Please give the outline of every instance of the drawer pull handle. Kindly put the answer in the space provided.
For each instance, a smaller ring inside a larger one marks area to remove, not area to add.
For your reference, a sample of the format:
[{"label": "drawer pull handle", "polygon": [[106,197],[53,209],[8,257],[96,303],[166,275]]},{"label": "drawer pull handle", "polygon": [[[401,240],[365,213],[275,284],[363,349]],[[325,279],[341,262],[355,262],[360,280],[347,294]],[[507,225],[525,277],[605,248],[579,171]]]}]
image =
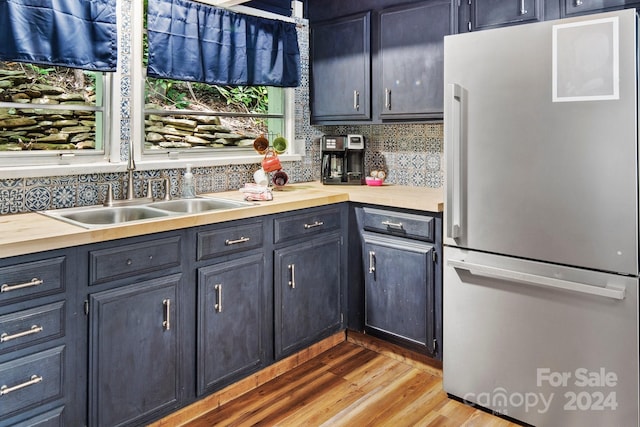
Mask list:
[{"label": "drawer pull handle", "polygon": [[316,221],[312,224],[304,224],[304,229],[309,229],[317,227],[324,225],[324,222],[322,221]]},{"label": "drawer pull handle", "polygon": [[215,284],[214,288],[216,292],[216,303],[214,306],[215,311],[219,313],[222,312],[222,284]]},{"label": "drawer pull handle", "polygon": [[240,237],[239,239],[233,240],[228,240],[230,239],[225,240],[225,245],[228,246],[236,244],[243,243],[250,241],[250,238],[248,237]]},{"label": "drawer pull handle", "polygon": [[32,375],[29,380],[21,384],[16,385],[12,387],[8,387],[7,385],[3,385],[0,389],[0,396],[6,395],[10,393],[21,389],[38,383],[43,380],[42,376]]},{"label": "drawer pull handle", "polygon": [[171,330],[170,329],[170,305],[171,303],[170,299],[165,299],[163,300],[164,312],[164,320],[162,324],[165,331]]},{"label": "drawer pull handle", "polygon": [[42,326],[32,325],[30,329],[22,332],[16,333],[12,335],[6,334],[8,333],[3,333],[0,337],[0,343],[6,342],[15,339],[34,334],[38,333],[44,330]]},{"label": "drawer pull handle", "polygon": [[295,284],[295,264],[291,264],[287,266],[290,272],[290,280],[288,283],[289,286],[293,289],[295,289],[296,285]]},{"label": "drawer pull handle", "polygon": [[353,95],[354,95],[353,100],[354,101],[353,108],[354,110],[359,111],[360,106],[359,101],[359,92],[356,90],[354,90]]},{"label": "drawer pull handle", "polygon": [[0,293],[2,293],[20,289],[28,287],[36,286],[40,285],[44,283],[44,280],[35,278],[34,278],[29,282],[14,285],[4,284],[0,287]]},{"label": "drawer pull handle", "polygon": [[400,223],[395,223],[388,221],[383,221],[382,224],[383,225],[387,227],[392,228],[403,229],[403,225],[400,221]]},{"label": "drawer pull handle", "polygon": [[375,252],[373,251],[369,251],[369,268],[368,270],[370,274],[375,273]]}]

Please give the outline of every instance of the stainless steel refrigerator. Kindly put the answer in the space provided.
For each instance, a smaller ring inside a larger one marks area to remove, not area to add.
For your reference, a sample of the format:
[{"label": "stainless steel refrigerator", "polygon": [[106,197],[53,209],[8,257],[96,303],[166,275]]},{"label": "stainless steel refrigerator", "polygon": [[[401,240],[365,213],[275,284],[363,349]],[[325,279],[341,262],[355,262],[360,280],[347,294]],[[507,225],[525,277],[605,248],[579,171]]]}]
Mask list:
[{"label": "stainless steel refrigerator", "polygon": [[445,141],[446,179],[443,305],[443,386],[447,393],[469,403],[536,426],[637,426],[639,422],[638,277],[638,20],[634,9],[456,35],[445,37]]}]

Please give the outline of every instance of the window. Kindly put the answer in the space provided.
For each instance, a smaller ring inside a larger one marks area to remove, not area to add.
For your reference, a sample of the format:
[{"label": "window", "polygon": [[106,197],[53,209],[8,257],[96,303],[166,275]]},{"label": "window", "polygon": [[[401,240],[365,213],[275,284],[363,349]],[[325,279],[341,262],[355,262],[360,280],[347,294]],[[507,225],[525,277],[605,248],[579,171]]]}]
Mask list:
[{"label": "window", "polygon": [[244,152],[253,154],[253,140],[262,134],[271,140],[280,135],[285,135],[285,89],[261,86],[223,86],[159,79],[147,77],[145,87],[144,155],[165,155],[170,157],[211,156],[235,155]]},{"label": "window", "polygon": [[[256,161],[252,142],[260,135],[266,135],[271,141],[278,136],[292,137],[293,132],[292,89],[260,85],[234,85],[202,83],[212,77],[192,77],[193,70],[222,66],[216,62],[204,64],[200,58],[226,58],[227,54],[237,56],[239,51],[228,50],[224,47],[214,51],[207,51],[208,46],[197,46],[191,51],[183,47],[185,38],[190,42],[201,37],[205,45],[221,33],[205,33],[217,25],[228,25],[231,21],[235,24],[239,18],[231,12],[211,9],[207,0],[191,1],[154,0],[144,12],[140,60],[143,71],[151,68],[155,75],[144,78],[144,122],[142,132],[144,144],[140,149],[142,160],[207,158],[220,161],[224,159],[234,162]],[[149,52],[153,47],[156,55],[172,52],[161,60],[155,59],[155,66],[150,68]],[[231,63],[222,60],[226,72]],[[147,35],[148,20],[153,22]],[[182,61],[192,61],[189,66],[185,67]],[[255,17],[246,19],[253,25]],[[182,11],[174,16],[175,8]],[[161,79],[157,75],[170,76]],[[226,21],[228,14],[234,15]],[[176,64],[173,68],[165,64]],[[184,79],[175,76],[186,75]],[[251,28],[247,22],[247,31]]]},{"label": "window", "polygon": [[106,73],[80,70],[56,66],[46,66],[14,62],[0,62],[0,165],[29,165],[99,161],[104,159],[108,138],[108,126],[104,126],[108,94]]}]

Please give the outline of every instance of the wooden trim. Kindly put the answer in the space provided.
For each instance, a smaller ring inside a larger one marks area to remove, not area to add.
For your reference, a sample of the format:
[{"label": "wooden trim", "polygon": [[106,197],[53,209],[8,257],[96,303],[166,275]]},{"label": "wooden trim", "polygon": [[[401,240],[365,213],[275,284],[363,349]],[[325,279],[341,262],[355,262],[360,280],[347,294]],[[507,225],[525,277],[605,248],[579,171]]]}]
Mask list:
[{"label": "wooden trim", "polygon": [[254,374],[247,377],[220,390],[147,426],[148,427],[179,427],[228,402],[235,399],[273,379],[289,371],[341,343],[346,340],[346,334],[343,330],[291,356],[276,362]]},{"label": "wooden trim", "polygon": [[348,341],[386,356],[405,363],[427,372],[432,375],[442,378],[442,362],[431,358],[427,356],[385,341],[381,339],[355,331],[347,330],[347,341]]}]

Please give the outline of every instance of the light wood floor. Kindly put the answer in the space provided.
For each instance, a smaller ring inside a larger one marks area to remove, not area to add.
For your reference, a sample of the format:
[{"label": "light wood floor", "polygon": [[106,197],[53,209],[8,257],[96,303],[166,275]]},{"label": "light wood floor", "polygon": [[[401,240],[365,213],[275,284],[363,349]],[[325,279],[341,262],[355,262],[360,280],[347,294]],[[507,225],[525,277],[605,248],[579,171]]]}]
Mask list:
[{"label": "light wood floor", "polygon": [[517,425],[449,399],[442,389],[441,370],[423,361],[422,357],[405,351],[401,354],[379,351],[382,347],[372,349],[363,347],[355,338],[341,343],[272,380],[184,425],[190,427],[231,426],[385,426],[452,426],[513,427]]}]

